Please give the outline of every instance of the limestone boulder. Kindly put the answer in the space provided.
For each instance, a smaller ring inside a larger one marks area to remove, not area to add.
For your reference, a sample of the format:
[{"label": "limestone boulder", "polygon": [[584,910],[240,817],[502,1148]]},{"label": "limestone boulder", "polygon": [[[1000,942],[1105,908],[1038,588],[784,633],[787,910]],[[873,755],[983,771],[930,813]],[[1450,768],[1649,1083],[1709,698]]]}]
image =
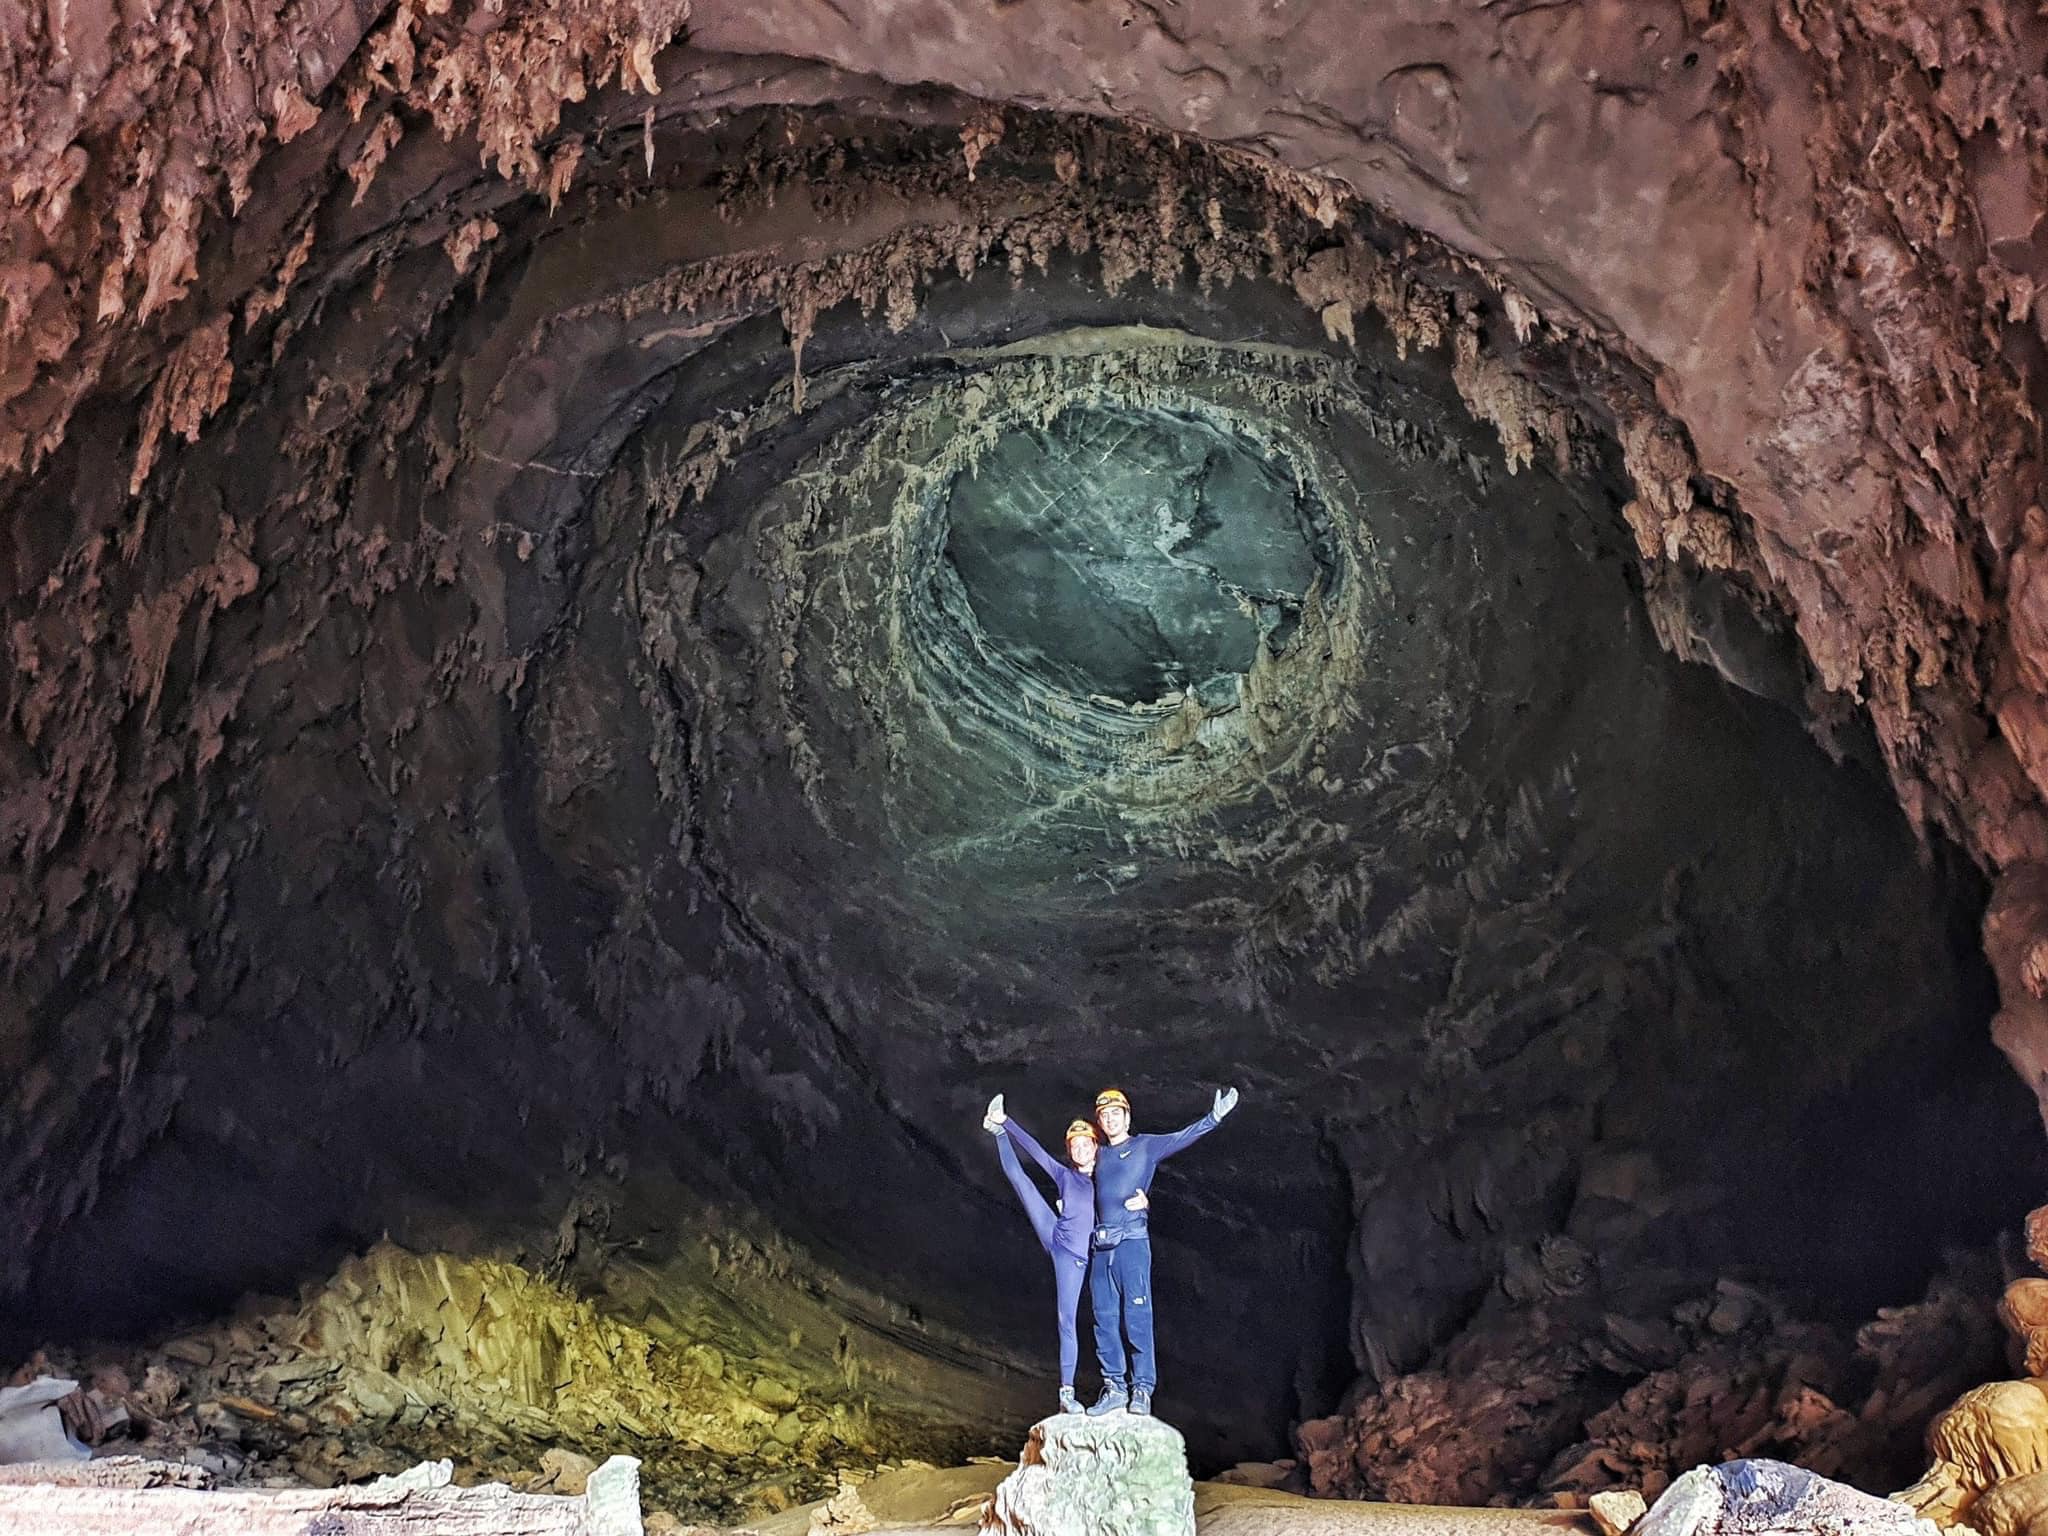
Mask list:
[{"label": "limestone boulder", "polygon": [[1646,1513],[1647,1505],[1641,1493],[1634,1490],[1607,1490],[1591,1495],[1589,1508],[1595,1522],[1603,1536],[1622,1536]]},{"label": "limestone boulder", "polygon": [[1937,1527],[1900,1502],[1871,1495],[1789,1464],[1767,1459],[1754,1459],[1696,1468],[1677,1479],[1633,1528],[1633,1536],[1822,1536],[1938,1536]]},{"label": "limestone boulder", "polygon": [[1099,1419],[1064,1413],[1035,1424],[1022,1451],[1018,1469],[1003,1480],[986,1506],[979,1530],[986,1536],[1195,1536],[1194,1497],[1182,1434],[1156,1417],[1113,1414]]}]

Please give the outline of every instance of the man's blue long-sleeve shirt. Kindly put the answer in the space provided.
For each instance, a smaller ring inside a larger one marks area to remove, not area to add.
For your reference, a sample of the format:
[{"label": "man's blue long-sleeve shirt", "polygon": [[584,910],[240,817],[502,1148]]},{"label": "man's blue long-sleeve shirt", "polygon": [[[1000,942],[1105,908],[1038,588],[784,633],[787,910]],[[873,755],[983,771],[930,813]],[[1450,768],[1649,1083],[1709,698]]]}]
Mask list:
[{"label": "man's blue long-sleeve shirt", "polygon": [[1098,1230],[1130,1237],[1148,1235],[1147,1211],[1128,1211],[1122,1203],[1139,1190],[1147,1190],[1160,1162],[1187,1147],[1220,1123],[1210,1113],[1174,1133],[1132,1135],[1119,1145],[1104,1144],[1099,1148],[1094,1178]]}]

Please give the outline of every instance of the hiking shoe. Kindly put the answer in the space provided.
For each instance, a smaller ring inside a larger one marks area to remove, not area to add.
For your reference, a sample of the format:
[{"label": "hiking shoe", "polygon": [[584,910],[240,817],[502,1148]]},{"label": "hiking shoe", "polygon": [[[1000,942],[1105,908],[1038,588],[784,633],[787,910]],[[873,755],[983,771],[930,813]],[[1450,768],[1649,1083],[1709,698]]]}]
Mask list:
[{"label": "hiking shoe", "polygon": [[1129,1399],[1124,1387],[1118,1382],[1106,1383],[1102,1394],[1098,1400],[1085,1411],[1089,1417],[1103,1416],[1126,1409]]},{"label": "hiking shoe", "polygon": [[1063,1385],[1059,1390],[1059,1402],[1060,1412],[1064,1414],[1077,1414],[1082,1412],[1082,1407],[1072,1387]]},{"label": "hiking shoe", "polygon": [[1151,1390],[1143,1387],[1132,1389],[1129,1399],[1128,1410],[1132,1415],[1148,1416],[1151,1412]]}]

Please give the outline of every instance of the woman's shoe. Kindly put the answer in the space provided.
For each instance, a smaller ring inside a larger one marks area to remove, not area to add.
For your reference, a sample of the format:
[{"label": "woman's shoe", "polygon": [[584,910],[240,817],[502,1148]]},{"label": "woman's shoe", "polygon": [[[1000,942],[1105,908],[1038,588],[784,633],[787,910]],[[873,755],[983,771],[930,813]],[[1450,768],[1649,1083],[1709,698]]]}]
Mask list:
[{"label": "woman's shoe", "polygon": [[1081,1405],[1072,1387],[1064,1384],[1059,1390],[1059,1399],[1060,1411],[1064,1414],[1076,1414],[1082,1412]]},{"label": "woman's shoe", "polygon": [[1003,1134],[1003,1121],[1007,1118],[1004,1106],[1004,1095],[998,1092],[990,1101],[984,1116],[983,1129],[992,1134]]}]

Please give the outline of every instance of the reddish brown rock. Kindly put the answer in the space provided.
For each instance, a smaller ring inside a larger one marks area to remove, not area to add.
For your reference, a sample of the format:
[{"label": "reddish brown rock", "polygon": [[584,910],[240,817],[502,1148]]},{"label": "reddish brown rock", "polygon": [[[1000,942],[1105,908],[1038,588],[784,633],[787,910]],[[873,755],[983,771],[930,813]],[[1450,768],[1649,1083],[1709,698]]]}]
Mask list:
[{"label": "reddish brown rock", "polygon": [[1610,1319],[1607,1346],[1590,1344],[1568,1301],[1525,1309],[1491,1309],[1443,1355],[1443,1370],[1400,1377],[1363,1396],[1350,1413],[1301,1425],[1296,1440],[1315,1492],[1409,1503],[1513,1502],[1569,1492],[1578,1499],[1633,1488],[1652,1501],[1687,1468],[1734,1458],[1770,1456],[1863,1486],[1897,1486],[1917,1469],[1923,1427],[1947,1402],[1997,1368],[1997,1324],[1978,1276],[1965,1272],[1943,1277],[1915,1307],[1890,1310],[1862,1329],[1852,1361],[1825,1328],[1797,1322],[1776,1298],[1733,1285],[1683,1303],[1664,1319]]}]

